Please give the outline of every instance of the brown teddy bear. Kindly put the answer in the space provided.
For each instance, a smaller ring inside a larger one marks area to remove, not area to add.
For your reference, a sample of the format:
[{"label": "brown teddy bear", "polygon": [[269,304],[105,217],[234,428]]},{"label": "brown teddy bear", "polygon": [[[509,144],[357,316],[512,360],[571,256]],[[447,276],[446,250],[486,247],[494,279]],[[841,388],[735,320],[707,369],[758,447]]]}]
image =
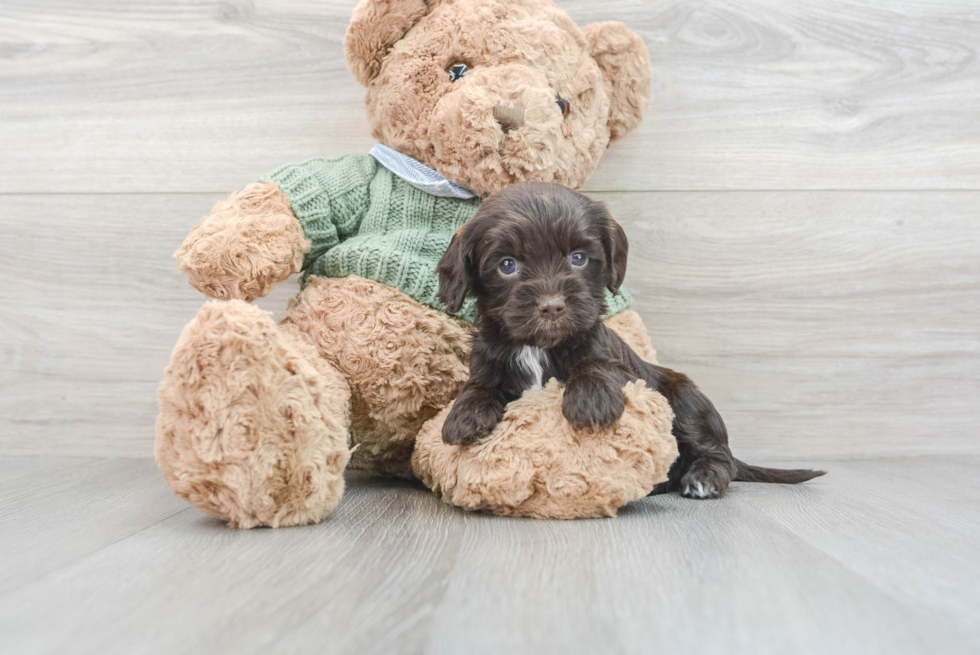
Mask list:
[{"label": "brown teddy bear", "polygon": [[[374,136],[381,142],[369,154],[285,166],[216,205],[192,231],[174,257],[194,288],[222,302],[206,303],[180,337],[159,392],[156,458],[169,486],[193,505],[238,527],[293,525],[321,521],[340,499],[346,465],[378,474],[420,478],[456,505],[506,514],[548,517],[610,515],[663,480],[677,450],[670,433],[671,411],[662,397],[636,384],[627,390],[628,410],[616,427],[601,433],[577,434],[560,420],[561,390],[553,383],[513,404],[492,438],[470,449],[447,446],[438,439],[440,416],[468,377],[468,348],[474,317],[471,303],[457,318],[447,315],[437,299],[435,266],[454,232],[474,215],[482,198],[516,182],[547,181],[578,187],[584,183],[608,145],[637,127],[649,102],[651,67],[643,41],[619,22],[578,27],[550,0],[361,0],[344,41],[348,67],[367,90],[367,112]],[[608,324],[647,359],[656,357],[642,323],[623,291],[608,298]],[[277,325],[250,302],[301,270],[303,289]]]}]

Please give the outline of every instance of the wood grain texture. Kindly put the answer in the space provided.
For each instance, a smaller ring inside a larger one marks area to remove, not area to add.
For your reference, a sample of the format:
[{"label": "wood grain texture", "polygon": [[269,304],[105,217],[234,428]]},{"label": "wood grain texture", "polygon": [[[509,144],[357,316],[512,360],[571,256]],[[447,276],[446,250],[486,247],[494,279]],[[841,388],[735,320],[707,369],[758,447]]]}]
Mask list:
[{"label": "wood grain texture", "polygon": [[[671,494],[630,504],[617,519],[567,522],[499,519],[457,511],[416,486],[349,475],[347,494],[332,516],[320,525],[294,529],[233,531],[193,510],[148,519],[146,526],[56,569],[40,559],[13,561],[0,557],[0,576],[16,565],[27,583],[0,590],[0,629],[5,653],[208,652],[234,654],[319,651],[333,653],[651,653],[971,653],[980,646],[977,612],[980,566],[973,555],[980,528],[975,458],[919,458],[817,463],[829,467],[831,475],[799,487],[736,483],[722,501],[690,501]],[[46,489],[42,502],[89,507],[72,522],[51,522],[42,533],[2,532],[3,548],[20,552],[103,532],[120,507],[103,499],[105,491],[78,475],[54,488],[37,468],[14,511],[23,516],[32,512],[35,489]],[[95,463],[109,480],[132,479],[134,495],[153,496],[166,490],[159,475],[144,475],[153,465],[137,459]]]},{"label": "wood grain texture", "polygon": [[736,448],[761,449],[770,453],[834,456],[906,454],[933,452],[979,452],[980,394],[980,226],[976,219],[979,196],[973,193],[742,193],[597,194],[623,223],[632,244],[626,282],[664,364],[688,373],[720,408]]},{"label": "wood grain texture", "polygon": [[[606,0],[561,0],[559,4],[580,24],[621,19],[645,39],[655,66],[654,102],[642,128],[610,150],[587,187],[592,190],[817,189],[979,189],[980,181],[980,11],[974,2],[950,0],[833,0],[816,3],[799,0]],[[343,65],[342,38],[356,0],[189,2],[109,0],[5,0],[0,13],[0,192],[230,192],[282,164],[312,157],[366,152],[373,143],[364,118],[363,92]]]},{"label": "wood grain texture", "polygon": [[[728,423],[737,454],[797,457],[979,452],[980,394],[980,224],[975,219],[980,193],[758,193],[598,193],[622,222],[632,243],[627,282],[664,363],[690,374],[717,404]],[[192,225],[221,196],[195,195],[0,196],[0,279],[9,280],[0,309],[0,386],[0,453],[144,456],[151,452],[156,405],[155,390],[179,333],[206,298],[186,285],[170,256]],[[258,304],[280,312],[298,287],[291,280]]]},{"label": "wood grain texture", "polygon": [[[977,558],[976,531],[980,529],[980,479],[975,458],[956,465],[944,457],[919,459],[827,464],[833,476],[830,489],[844,490],[861,501],[834,503],[833,508],[821,503],[812,504],[803,488],[788,488],[782,493],[770,493],[756,485],[741,485],[742,500],[810,545],[821,550],[849,570],[856,572],[893,598],[903,599],[928,615],[934,624],[974,636],[980,623],[980,569],[974,565]],[[872,513],[861,508],[864,504],[876,506]]]},{"label": "wood grain texture", "polygon": [[[179,334],[207,298],[190,287],[179,273],[171,256],[189,230],[221,196],[88,195],[84,196],[0,196],[0,279],[7,281],[0,307],[0,383],[4,391],[0,400],[0,448],[21,452],[50,454],[147,456],[152,453],[153,427],[157,411],[156,390]],[[259,304],[280,311],[299,289],[295,279],[283,285]]]},{"label": "wood grain texture", "polygon": [[[151,459],[137,459],[120,461],[108,459],[46,457],[5,459],[0,481],[0,534],[17,536],[0,539],[0,558],[4,563],[0,573],[0,593],[8,593],[33,580],[57,571],[167,518],[190,508],[160,483],[161,477]],[[19,469],[19,475],[10,475],[13,466]]]}]

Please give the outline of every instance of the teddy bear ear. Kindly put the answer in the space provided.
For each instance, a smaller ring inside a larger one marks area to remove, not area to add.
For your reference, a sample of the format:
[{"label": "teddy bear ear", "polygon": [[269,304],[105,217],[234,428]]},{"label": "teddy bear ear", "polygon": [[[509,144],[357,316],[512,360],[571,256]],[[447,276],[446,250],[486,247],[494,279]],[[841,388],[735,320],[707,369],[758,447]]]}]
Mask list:
[{"label": "teddy bear ear", "polygon": [[584,26],[583,31],[590,47],[591,54],[601,69],[606,89],[610,98],[610,115],[608,125],[610,133],[610,143],[620,139],[638,126],[650,102],[652,67],[647,49],[641,37],[619,22],[604,22]]},{"label": "teddy bear ear", "polygon": [[410,28],[436,5],[438,0],[361,0],[353,13],[350,25],[344,37],[345,55],[348,67],[359,83],[367,87],[379,73],[382,61],[389,49],[407,33]]}]

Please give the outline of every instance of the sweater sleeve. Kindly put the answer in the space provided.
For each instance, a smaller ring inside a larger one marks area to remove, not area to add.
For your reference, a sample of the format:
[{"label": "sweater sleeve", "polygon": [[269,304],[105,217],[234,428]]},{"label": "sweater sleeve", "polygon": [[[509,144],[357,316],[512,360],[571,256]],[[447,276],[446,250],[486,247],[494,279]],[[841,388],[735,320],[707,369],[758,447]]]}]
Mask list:
[{"label": "sweater sleeve", "polygon": [[313,159],[302,163],[283,166],[269,174],[265,179],[276,182],[282,191],[288,196],[293,212],[301,223],[306,237],[311,241],[311,250],[304,260],[303,269],[307,268],[326,252],[351,236],[356,235],[370,204],[370,184],[376,175],[378,163],[375,159],[366,155],[350,155],[335,159]]}]

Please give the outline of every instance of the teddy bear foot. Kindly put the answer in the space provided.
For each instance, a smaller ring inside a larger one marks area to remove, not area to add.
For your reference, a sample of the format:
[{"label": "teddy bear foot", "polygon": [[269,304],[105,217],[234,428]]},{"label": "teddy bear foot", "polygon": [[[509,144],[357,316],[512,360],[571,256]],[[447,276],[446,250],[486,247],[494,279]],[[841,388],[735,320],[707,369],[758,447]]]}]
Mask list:
[{"label": "teddy bear foot", "polygon": [[227,521],[230,527],[285,526],[320,522],[337,504],[344,490],[343,472],[348,461],[348,410],[350,391],[344,379],[296,335],[277,329],[270,315],[249,304],[239,301],[206,303],[183,331],[159,389],[160,413],[156,422],[156,460],[171,490],[202,511]]}]

